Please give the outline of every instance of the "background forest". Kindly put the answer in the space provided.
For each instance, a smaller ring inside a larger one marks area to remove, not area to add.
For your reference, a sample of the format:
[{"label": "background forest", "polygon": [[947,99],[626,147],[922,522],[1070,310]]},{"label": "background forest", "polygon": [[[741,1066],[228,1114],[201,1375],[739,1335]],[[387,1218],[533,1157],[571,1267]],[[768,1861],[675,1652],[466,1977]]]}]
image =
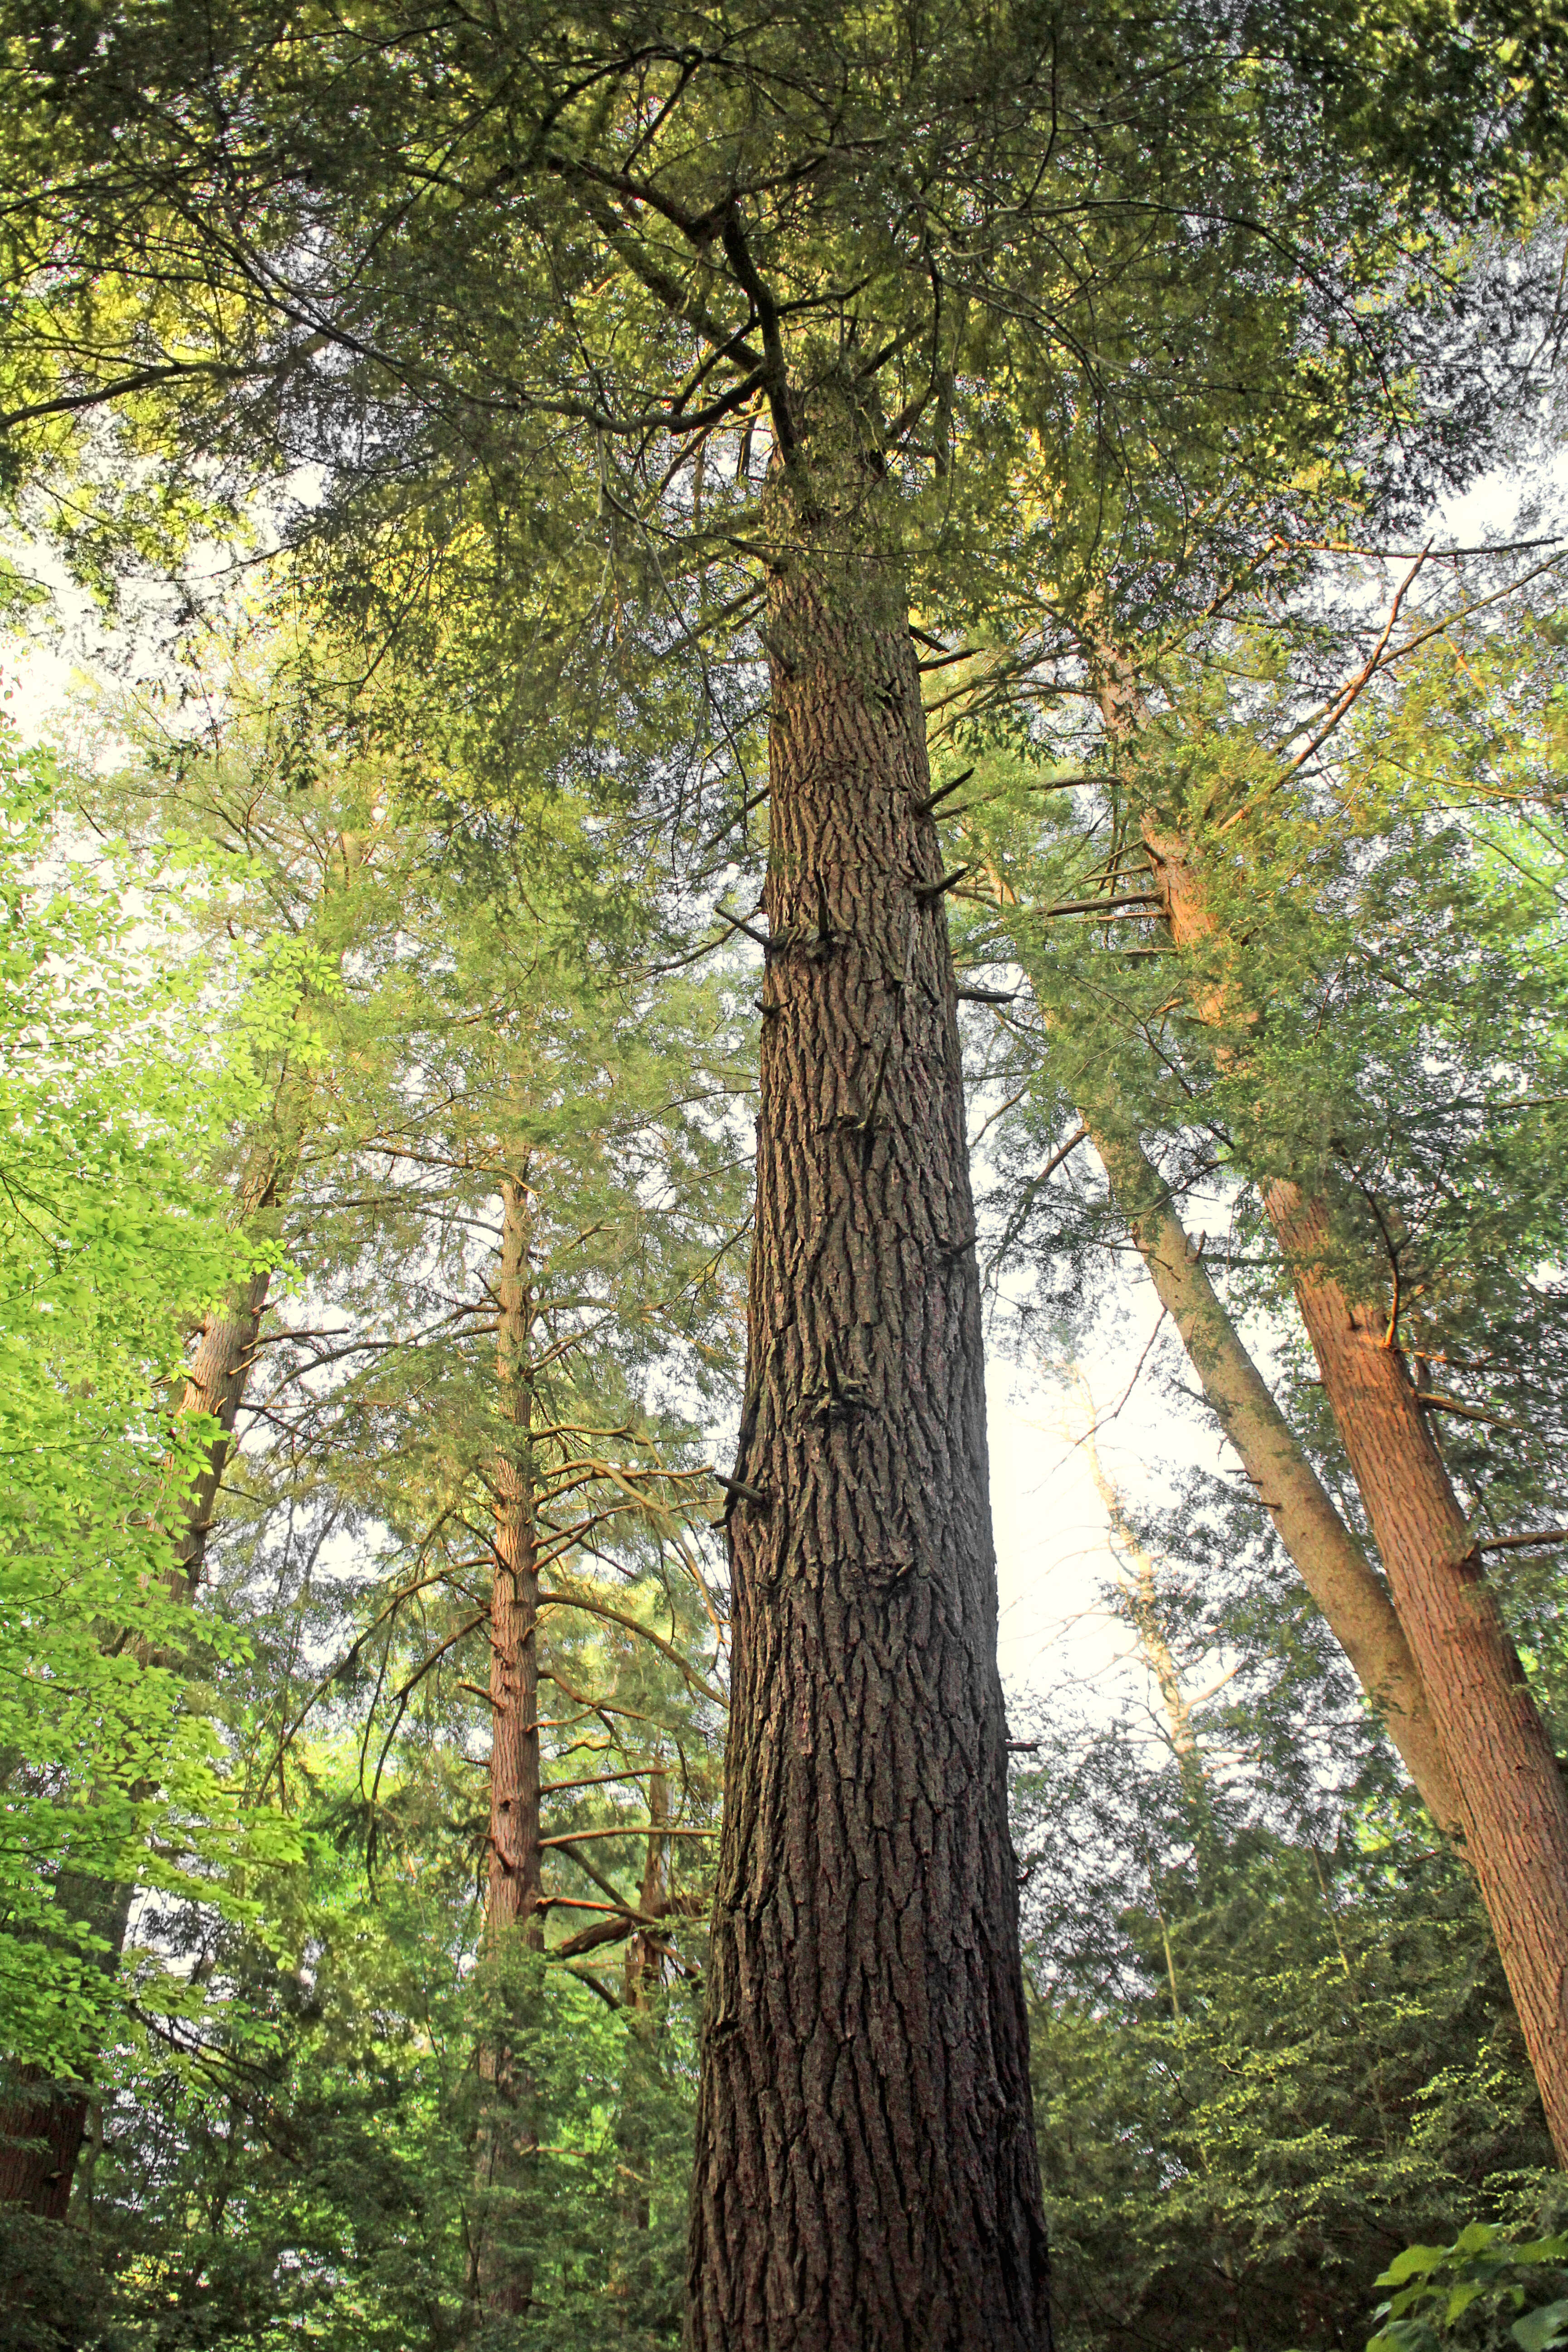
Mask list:
[{"label": "background forest", "polygon": [[[0,2343],[19,2352],[673,2347],[683,2340],[705,2006],[751,1540],[782,1479],[756,1360],[778,1230],[802,1299],[832,1290],[832,1217],[774,1218],[768,1054],[795,1050],[785,967],[827,976],[860,915],[821,877],[784,916],[797,805],[868,758],[851,731],[814,741],[786,495],[863,632],[833,673],[879,726],[909,676],[935,866],[912,896],[950,942],[974,1223],[931,1192],[940,1258],[973,1270],[992,1381],[1041,1433],[1024,1512],[1091,1480],[1104,1522],[1050,1649],[1005,1660],[1008,1797],[1037,2137],[1059,2352],[1429,2351],[1568,2342],[1567,1798],[1568,540],[1563,429],[1563,42],[1544,11],[1021,10],[991,25],[800,9],[650,26],[630,10],[216,11],[121,0],[98,11],[18,8],[0,71],[6,720],[0,751]],[[807,1120],[880,1199],[922,971],[912,916],[849,1063],[816,1062]],[[825,1448],[868,1419],[876,1367],[824,1345],[805,1392]],[[945,1620],[911,1643],[925,1722],[953,1713]],[[889,1739],[899,1811],[919,1820],[931,1759]],[[864,1567],[879,1593],[905,1577],[891,1531]],[[798,2127],[763,2100],[771,2162]],[[753,1802],[739,1727],[730,1812]]]}]

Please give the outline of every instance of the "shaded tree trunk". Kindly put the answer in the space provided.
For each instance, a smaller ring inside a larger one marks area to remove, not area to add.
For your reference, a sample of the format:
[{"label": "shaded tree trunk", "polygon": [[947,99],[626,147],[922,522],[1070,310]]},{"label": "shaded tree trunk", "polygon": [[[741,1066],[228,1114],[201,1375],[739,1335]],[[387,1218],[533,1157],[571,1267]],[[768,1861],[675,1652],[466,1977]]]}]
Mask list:
[{"label": "shaded tree trunk", "polygon": [[[668,1912],[670,1893],[669,1838],[663,1832],[669,1818],[668,1774],[658,1769],[649,1774],[647,1789],[649,1824],[638,1906],[642,1917],[659,1918]],[[624,2004],[632,2011],[646,2013],[664,1979],[665,1959],[650,1932],[638,1928],[628,1939],[623,1967]]]},{"label": "shaded tree trunk", "polygon": [[16,2207],[43,2220],[60,2221],[65,2216],[89,2116],[89,2095],[74,2084],[50,2084],[31,2068],[21,2077],[13,2098],[0,2108],[0,2206]]},{"label": "shaded tree trunk", "polygon": [[[1527,2044],[1560,2163],[1568,2164],[1568,1794],[1557,1759],[1416,1395],[1384,1305],[1350,1296],[1330,1268],[1333,1226],[1328,1201],[1289,1181],[1271,1181],[1261,1189],[1331,1406],[1463,1809],[1467,1844]],[[1191,845],[1145,821],[1144,831],[1173,938],[1180,948],[1211,935],[1214,928]]]},{"label": "shaded tree trunk", "polygon": [[501,1248],[497,1281],[497,1377],[502,1421],[512,1433],[495,1462],[489,1623],[491,1738],[485,1948],[497,2017],[478,2052],[481,2106],[478,2175],[480,2206],[474,2281],[479,2301],[492,2316],[517,2316],[528,2311],[533,2296],[532,2265],[507,2244],[538,2143],[535,2090],[527,2059],[514,2045],[517,2027],[526,2033],[537,2024],[531,1986],[516,1979],[515,1955],[542,1951],[543,1939],[537,1638],[538,1583],[534,1476],[531,1454],[532,1297],[529,1255],[531,1224],[525,1158],[521,1173],[503,1179]]},{"label": "shaded tree trunk", "polygon": [[1339,1514],[1238,1335],[1171,1202],[1162,1179],[1133,1134],[1108,1117],[1086,1121],[1117,1204],[1165,1310],[1171,1315],[1210,1405],[1301,1579],[1375,1707],[1423,1801],[1447,1836],[1462,1833],[1462,1810],[1415,1658],[1389,1595]]},{"label": "shaded tree trunk", "polygon": [[531,1949],[542,1946],[540,1758],[536,1638],[538,1595],[533,1471],[529,1451],[532,1402],[531,1368],[532,1302],[528,1254],[531,1226],[526,1181],[510,1177],[502,1184],[503,1224],[498,1281],[498,1376],[503,1418],[516,1433],[516,1443],[498,1459],[495,1471],[489,1692],[492,1724],[486,1934],[493,1941],[517,1927]]},{"label": "shaded tree trunk", "polygon": [[854,425],[826,402],[772,499],[780,542],[769,588],[771,837],[748,1369],[730,1528],[734,1652],[726,1798],[704,2030],[689,2256],[689,2345],[709,2352],[1034,2352],[1048,2341],[1044,2231],[1029,2083],[987,1480],[981,1319],[954,992],[919,686],[899,567],[876,539],[872,469],[845,460]]},{"label": "shaded tree trunk", "polygon": [[1170,1647],[1162,1619],[1158,1581],[1153,1561],[1127,1524],[1120,1496],[1102,1468],[1091,1424],[1089,1440],[1093,1478],[1126,1570],[1122,1586],[1128,1615],[1148,1669],[1154,1679],[1171,1746],[1190,1806],[1206,1811],[1206,1777],[1193,1716],[1179,1665]]}]

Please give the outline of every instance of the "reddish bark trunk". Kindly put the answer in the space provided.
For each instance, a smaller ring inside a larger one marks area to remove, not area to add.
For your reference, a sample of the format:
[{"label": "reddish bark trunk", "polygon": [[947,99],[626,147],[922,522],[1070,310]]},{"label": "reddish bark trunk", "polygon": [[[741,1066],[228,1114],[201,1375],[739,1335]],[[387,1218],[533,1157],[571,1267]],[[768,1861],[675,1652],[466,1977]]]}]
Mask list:
[{"label": "reddish bark trunk", "polygon": [[489,1629],[491,1736],[488,1883],[484,1940],[494,1971],[500,2029],[488,2034],[479,2052],[481,2105],[479,2181],[482,2200],[474,2280],[484,2308],[496,2316],[516,2316],[529,2310],[533,2293],[532,2265],[510,2252],[504,2241],[537,2143],[531,2079],[507,2028],[515,2020],[531,2024],[531,2001],[519,2000],[506,1964],[509,1945],[537,1952],[543,1943],[537,1638],[538,1585],[533,1472],[528,1448],[532,1410],[530,1362],[532,1305],[529,1259],[531,1223],[526,1176],[508,1176],[501,1184],[502,1234],[498,1277],[497,1374],[503,1420],[514,1434],[495,1463]]},{"label": "reddish bark trunk", "polygon": [[1044,2233],[1029,2084],[987,1485],[981,1321],[954,993],[918,681],[901,584],[867,530],[869,475],[817,464],[808,500],[775,492],[784,543],[768,594],[773,698],[768,924],[747,1384],[731,1530],[734,1662],[724,1819],[709,1981],[693,2189],[688,2341],[703,2352],[1035,2352],[1048,2341]]},{"label": "reddish bark trunk", "polygon": [[1532,2063],[1559,2161],[1568,2167],[1568,1796],[1563,1774],[1399,1350],[1386,1341],[1386,1311],[1351,1300],[1321,1266],[1330,1236],[1325,1205],[1288,1182],[1275,1182],[1264,1193],[1327,1391],[1465,1807],[1467,1843]]},{"label": "reddish bark trunk", "polygon": [[524,1180],[508,1177],[501,1186],[503,1216],[500,1258],[496,1288],[498,1307],[497,1371],[503,1419],[516,1433],[516,1442],[498,1460],[495,1470],[489,1691],[492,1728],[489,1781],[490,1808],[486,1936],[493,1944],[516,1927],[531,1948],[542,1948],[541,1787],[536,1638],[539,1591],[532,1465],[528,1451],[532,1397],[530,1366],[531,1326],[529,1196]]},{"label": "reddish bark trunk", "polygon": [[[1391,1329],[1385,1307],[1349,1297],[1327,1265],[1332,1227],[1327,1202],[1287,1181],[1266,1184],[1263,1196],[1293,1287],[1463,1809],[1467,1844],[1525,2038],[1559,2161],[1568,2167],[1568,1790]],[[1212,934],[1213,922],[1189,845],[1160,834],[1150,818],[1144,828],[1173,940],[1183,947]]]},{"label": "reddish bark trunk", "polygon": [[[1243,1345],[1141,1143],[1112,1116],[1089,1121],[1110,1184],[1163,1304],[1175,1325],[1209,1401],[1301,1578],[1382,1719],[1416,1789],[1438,1827],[1451,1839],[1463,1833],[1463,1809],[1412,1650],[1388,1594],[1343,1521]],[[1086,643],[1107,731],[1113,742],[1127,741],[1149,720],[1149,711],[1135,666],[1108,637],[1090,631]],[[1152,815],[1145,815],[1144,836],[1163,880],[1164,909],[1178,946],[1196,936],[1197,904],[1182,840],[1159,836]]]}]

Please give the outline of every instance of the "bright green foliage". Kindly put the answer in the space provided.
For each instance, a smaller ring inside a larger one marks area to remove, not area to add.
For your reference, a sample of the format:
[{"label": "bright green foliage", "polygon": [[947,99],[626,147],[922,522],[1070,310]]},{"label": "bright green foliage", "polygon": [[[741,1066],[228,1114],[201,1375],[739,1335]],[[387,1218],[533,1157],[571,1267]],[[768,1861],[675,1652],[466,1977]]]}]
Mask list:
[{"label": "bright green foliage", "polygon": [[[726,1397],[738,1295],[744,1172],[731,984],[654,970],[668,948],[642,843],[552,780],[517,775],[510,807],[457,826],[411,744],[387,757],[380,711],[344,701],[310,662],[226,673],[209,697],[137,728],[138,759],[80,788],[84,806],[133,832],[146,874],[207,952],[252,959],[280,928],[293,940],[294,995],[227,1151],[242,1168],[289,1088],[301,1147],[278,1227],[302,1279],[267,1321],[202,1606],[235,1652],[222,1687],[246,1801],[277,1805],[307,1857],[238,1922],[169,1887],[156,1907],[159,1942],[203,1990],[201,2013],[135,2020],[110,2053],[102,2145],[78,2196],[97,2261],[78,2325],[107,2345],[286,2341],[296,2328],[346,2346],[481,2341],[471,2257],[479,2228],[535,2281],[530,2316],[496,2342],[665,2344],[677,2338],[695,2032],[691,2002],[719,1795],[725,1631],[708,1536],[717,1494],[691,1414]],[[546,1801],[547,1856],[548,1958],[483,1948],[490,1538],[500,1453],[528,1466],[541,1528],[546,1781],[570,1784]],[[541,2150],[491,2189],[475,2180],[483,2096],[475,2052],[501,2036],[527,2081]],[[498,1361],[496,1251],[502,1178],[521,1171],[530,1190],[526,1422]],[[659,1905],[653,1946],[624,1953],[631,1908]],[[670,1832],[649,1838],[648,1780],[663,1773]]]},{"label": "bright green foliage", "polygon": [[1436,2352],[1442,2345],[1506,2347],[1506,2352],[1547,2352],[1568,2337],[1568,2236],[1555,2235],[1522,2242],[1510,2238],[1496,2225],[1471,2221],[1448,2246],[1413,2245],[1396,2257],[1375,2284],[1395,2290],[1376,2311],[1382,2325],[1368,2344],[1368,2352]]},{"label": "bright green foliage", "polygon": [[[308,1284],[268,1328],[251,1392],[258,1422],[232,1474],[226,1606],[249,1623],[271,1587],[280,1608],[271,1683],[258,1688],[254,1771],[286,1793],[310,1762],[293,1743],[322,1703],[357,1710],[371,1859],[403,1801],[403,1757],[435,1740],[460,1755],[462,1833],[479,1859],[488,1723],[489,1543],[500,1454],[524,1468],[539,1525],[549,1751],[575,1758],[552,1780],[670,1766],[690,1806],[674,1849],[689,1881],[710,1823],[724,1627],[708,1529],[719,1495],[694,1414],[725,1399],[738,1320],[747,1160],[735,1110],[750,1075],[738,1045],[732,982],[658,970],[670,945],[644,840],[556,777],[518,763],[508,804],[459,823],[441,804],[455,774],[378,748],[384,710],[336,695],[321,671],[283,664],[268,681],[232,682],[208,731],[152,743],[149,765],[117,783],[118,804],[139,806],[148,842],[201,841],[203,859],[229,876],[226,920],[287,919],[336,943],[338,992],[318,1013],[329,1051],[283,1224]],[[596,1832],[581,1852],[604,1873],[641,1875],[646,1840],[601,1833],[647,1818],[636,1779],[552,1804],[549,1832]],[[525,1338],[511,1382],[500,1373],[497,1287],[503,1180],[527,1192]],[[575,1853],[560,1855],[555,1927],[582,1928],[574,1906],[604,1903]]]},{"label": "bright green foliage", "polygon": [[[250,1084],[245,1053],[226,1069],[217,1055],[195,1105],[167,1033],[190,1013],[190,990],[150,982],[149,962],[165,943],[155,925],[138,931],[117,900],[123,872],[71,862],[52,765],[0,746],[0,2046],[9,2060],[54,2074],[84,2072],[128,1989],[110,1985],[97,1960],[131,1885],[233,1902],[257,1883],[252,1868],[289,1847],[266,1816],[243,1810],[204,1686],[233,1643],[216,1625],[194,1629],[170,1591],[170,1534],[203,1429],[172,1430],[166,1414],[186,1328],[248,1265],[248,1247],[226,1230],[222,1195],[203,1177],[217,1096],[236,1101]],[[185,2004],[185,1987],[151,1963],[136,1994],[143,2002]]]}]

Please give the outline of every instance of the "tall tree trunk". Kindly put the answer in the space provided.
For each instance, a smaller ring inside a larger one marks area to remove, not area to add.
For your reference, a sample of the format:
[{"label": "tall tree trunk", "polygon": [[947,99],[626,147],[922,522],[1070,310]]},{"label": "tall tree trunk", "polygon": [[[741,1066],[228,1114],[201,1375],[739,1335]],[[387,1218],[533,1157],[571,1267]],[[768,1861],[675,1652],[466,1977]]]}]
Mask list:
[{"label": "tall tree trunk", "polygon": [[[1349,1296],[1328,1267],[1333,1223],[1326,1199],[1289,1181],[1273,1181],[1262,1192],[1384,1568],[1463,1810],[1468,1846],[1527,2043],[1559,2161],[1568,2167],[1568,1790],[1547,1734],[1382,1304]],[[1160,831],[1152,817],[1143,827],[1173,938],[1180,948],[1212,935],[1214,925],[1191,845]]]},{"label": "tall tree trunk", "polygon": [[[221,1483],[255,1350],[269,1286],[269,1272],[260,1269],[204,1323],[175,1418],[207,1412],[220,1424],[182,1511],[169,1588],[173,1599],[193,1600],[199,1585]],[[64,2219],[89,2112],[89,2093],[78,2083],[47,2084],[26,2077],[16,2096],[0,2106],[0,2206],[19,2207],[45,2220]],[[68,1917],[88,1920],[108,1948],[99,1957],[105,1973],[113,1973],[121,1956],[135,1890],[63,1872],[55,1897]],[[239,1211],[246,1223],[279,1205],[297,1164],[297,1156],[270,1153],[240,1190]]]},{"label": "tall tree trunk", "polygon": [[515,1956],[542,1951],[543,1939],[537,1638],[538,1589],[534,1473],[531,1455],[532,1295],[529,1255],[531,1224],[525,1158],[521,1172],[503,1179],[501,1246],[497,1283],[497,1374],[501,1416],[510,1433],[495,1463],[489,1625],[491,1738],[485,1948],[497,2014],[478,2052],[481,2106],[479,2171],[481,2209],[474,2273],[479,2300],[492,2316],[516,2316],[527,2311],[533,2296],[532,2267],[505,2242],[538,2146],[534,2087],[526,2054],[514,2046],[519,2025],[526,2036],[537,2024],[531,1986],[516,1979]]},{"label": "tall tree trunk", "polygon": [[1348,1529],[1243,1344],[1171,1202],[1163,1180],[1131,1131],[1109,1116],[1086,1120],[1117,1206],[1202,1383],[1205,1395],[1306,1587],[1377,1710],[1419,1794],[1440,1829],[1451,1838],[1463,1832],[1462,1808],[1414,1656],[1389,1595]]},{"label": "tall tree trunk", "polygon": [[89,2097],[74,2084],[56,2085],[45,2083],[32,2068],[21,2076],[12,2098],[0,2107],[0,2206],[17,2208],[42,2220],[61,2221],[65,2215],[89,2116]]},{"label": "tall tree trunk", "polygon": [[502,1183],[502,1238],[498,1282],[498,1376],[503,1420],[517,1435],[495,1464],[489,1693],[492,1725],[486,1935],[493,1943],[516,1927],[531,1949],[542,1947],[540,1757],[536,1639],[538,1589],[533,1469],[529,1449],[532,1411],[531,1367],[532,1300],[529,1259],[531,1223],[526,1181],[509,1176]]},{"label": "tall tree trunk", "polygon": [[954,992],[919,686],[899,567],[876,537],[872,474],[842,454],[855,429],[827,403],[772,496],[779,543],[767,596],[772,698],[768,927],[746,1392],[730,1528],[734,1652],[725,1807],[703,2042],[689,2254],[689,2344],[700,2352],[1034,2352],[1047,2342],[1045,2240],[1029,2083],[987,1479],[981,1318]]},{"label": "tall tree trunk", "polygon": [[1325,1204],[1288,1181],[1265,1186],[1265,1197],[1330,1401],[1458,1784],[1468,1822],[1468,1846],[1532,2063],[1560,2163],[1568,2168],[1568,1788],[1417,1397],[1402,1352],[1386,1339],[1387,1310],[1350,1297],[1322,1265],[1331,1236]]}]

